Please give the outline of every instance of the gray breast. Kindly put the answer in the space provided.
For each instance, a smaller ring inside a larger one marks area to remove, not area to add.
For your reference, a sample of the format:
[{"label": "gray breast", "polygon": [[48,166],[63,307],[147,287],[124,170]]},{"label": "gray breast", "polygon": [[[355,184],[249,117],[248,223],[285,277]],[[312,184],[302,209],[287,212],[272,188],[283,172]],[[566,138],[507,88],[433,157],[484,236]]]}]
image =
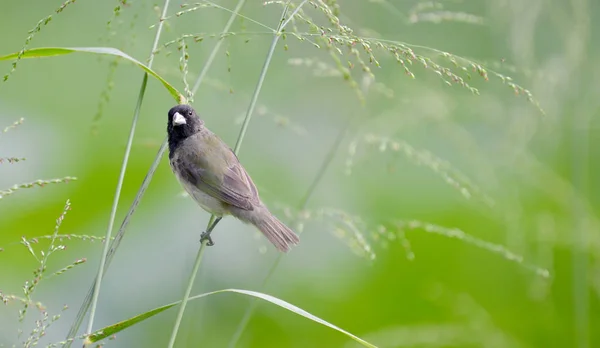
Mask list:
[{"label": "gray breast", "polygon": [[192,183],[188,181],[179,174],[181,170],[178,170],[179,161],[176,154],[170,161],[170,165],[173,172],[180,183],[187,193],[206,211],[217,216],[228,215],[228,211],[224,207],[223,203],[219,200],[207,194],[202,191]]}]

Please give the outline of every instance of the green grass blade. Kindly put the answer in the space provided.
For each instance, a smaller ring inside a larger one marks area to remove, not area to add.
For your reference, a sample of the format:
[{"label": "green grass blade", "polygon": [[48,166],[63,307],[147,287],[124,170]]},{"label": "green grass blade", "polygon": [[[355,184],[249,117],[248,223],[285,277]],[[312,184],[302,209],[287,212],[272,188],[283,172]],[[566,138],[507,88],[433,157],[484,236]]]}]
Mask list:
[{"label": "green grass blade", "polygon": [[97,342],[113,335],[127,328],[145,320],[170,308],[178,304],[174,303],[156,308],[150,311],[141,314],[131,318],[106,327],[96,331],[87,337],[84,343],[85,346]]},{"label": "green grass blade", "polygon": [[[146,72],[161,82],[178,103],[186,103],[184,96],[173,86],[158,74],[143,63],[123,52],[115,48],[107,47],[46,47],[44,48],[36,48],[27,50],[21,55],[21,59],[32,58],[40,58],[58,56],[69,54],[77,52],[116,56],[123,58],[133,63],[141,68]],[[0,61],[13,60],[19,56],[19,51],[11,54],[3,56],[0,56]]]},{"label": "green grass blade", "polygon": [[[269,302],[296,314],[342,333],[350,338],[366,347],[373,348],[378,347],[324,320],[302,309],[276,297],[262,293],[248,290],[234,289],[223,289],[190,297],[189,300],[193,300],[221,293],[235,293],[249,296]],[[113,335],[131,326],[141,322],[151,317],[177,305],[182,301],[177,302],[162,306],[128,319],[101,329],[96,331],[87,337],[86,344],[94,343]]]}]

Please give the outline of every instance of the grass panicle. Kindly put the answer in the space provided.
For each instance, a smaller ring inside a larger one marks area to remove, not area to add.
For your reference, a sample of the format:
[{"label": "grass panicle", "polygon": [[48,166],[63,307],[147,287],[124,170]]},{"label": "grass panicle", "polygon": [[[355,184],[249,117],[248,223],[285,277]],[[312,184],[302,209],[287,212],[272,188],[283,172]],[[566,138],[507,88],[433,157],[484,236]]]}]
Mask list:
[{"label": "grass panicle", "polygon": [[[7,163],[12,164],[27,160],[23,157],[0,157],[0,164]],[[24,118],[20,118],[20,119],[16,121],[12,124],[11,125],[4,128],[0,134],[1,135],[10,131],[11,130],[16,128],[24,122]],[[2,197],[2,191],[0,191],[0,200]]]},{"label": "grass panicle", "polygon": [[[256,117],[265,117],[270,119],[275,124],[283,129],[287,129],[300,136],[307,136],[307,130],[302,126],[292,121],[289,117],[274,111],[273,111],[265,105],[258,103],[255,113]],[[234,120],[234,124],[238,125],[243,123],[245,117],[244,115],[240,115]]]},{"label": "grass panicle", "polygon": [[[38,268],[33,271],[34,279],[26,281],[23,287],[24,296],[30,303],[32,300],[31,298],[34,291],[44,277],[47,270],[47,265],[49,257],[55,252],[65,250],[65,246],[61,244],[56,245],[56,236],[58,235],[60,227],[67,213],[71,208],[70,201],[67,201],[62,213],[56,221],[54,231],[48,247],[46,251],[40,250],[38,256],[31,245],[25,237],[22,238],[22,243],[29,251],[39,264]],[[28,307],[26,304],[20,314],[20,321],[24,320]]]},{"label": "grass panicle", "polygon": [[[427,222],[416,220],[405,221],[397,220],[391,223],[393,227],[392,229],[379,228],[378,233],[384,238],[395,240],[397,237],[396,233],[399,231],[403,233],[418,230],[458,240],[485,250],[499,255],[509,261],[514,262],[520,266],[535,273],[537,275],[544,278],[550,277],[550,273],[547,269],[539,267],[526,261],[524,257],[510,250],[502,245],[486,241],[473,236],[457,228],[450,228]],[[392,234],[388,233],[392,230]]]},{"label": "grass panicle", "polygon": [[438,24],[445,22],[458,22],[476,25],[484,25],[485,21],[483,17],[468,13],[463,12],[451,11],[432,11],[430,12],[426,12],[414,13],[410,15],[409,22],[410,24],[414,24],[418,23],[427,22]]},{"label": "grass panicle", "polygon": [[[11,246],[21,244],[25,245],[24,243],[31,245],[32,244],[37,244],[41,242],[41,240],[49,240],[54,239],[59,242],[63,242],[67,241],[76,240],[94,242],[99,242],[104,243],[105,237],[94,236],[92,235],[68,234],[59,234],[55,235],[54,234],[50,235],[43,235],[30,238],[25,238],[18,242],[13,242],[8,244],[7,246]],[[0,249],[0,251],[4,250],[6,247]]]},{"label": "grass panicle", "polygon": [[[26,280],[22,288],[23,296],[19,296],[0,293],[0,301],[7,305],[13,302],[20,304],[21,306],[18,312],[18,321],[23,324],[30,308],[35,308],[39,314],[40,318],[34,321],[34,325],[22,343],[24,347],[30,347],[37,346],[40,342],[41,338],[46,335],[50,326],[60,319],[61,315],[68,307],[65,305],[58,314],[50,315],[47,306],[33,298],[34,293],[44,279],[63,274],[73,268],[85,262],[85,259],[79,259],[49,274],[48,267],[50,257],[57,252],[65,250],[66,246],[61,243],[61,235],[59,232],[67,214],[71,209],[71,202],[67,200],[61,213],[56,220],[53,233],[47,236],[49,240],[47,248],[36,250],[33,246],[38,244],[37,238],[28,239],[23,235],[21,243],[36,260],[38,265],[33,272],[33,279]],[[17,336],[20,338],[26,331],[19,328]]]},{"label": "grass panicle", "polygon": [[501,256],[505,259],[527,269],[544,278],[550,277],[550,272],[546,269],[535,265],[526,261],[524,256],[517,254],[503,245],[486,241],[469,234],[458,228],[449,228],[433,223],[416,220],[400,220],[396,219],[386,222],[373,224],[365,222],[360,216],[351,214],[337,208],[306,209],[294,214],[291,209],[286,208],[287,216],[295,216],[300,226],[313,221],[328,223],[333,234],[338,237],[351,247],[359,256],[367,256],[371,260],[375,260],[375,253],[373,245],[377,245],[382,248],[389,248],[390,244],[399,242],[406,252],[409,260],[416,258],[407,235],[411,231],[421,231],[458,240]]},{"label": "grass panicle", "polygon": [[8,157],[4,158],[0,158],[0,164],[2,164],[5,162],[10,164],[17,163],[21,161],[25,161],[26,159],[27,158],[19,157]]},{"label": "grass panicle", "polygon": [[375,150],[383,153],[387,152],[398,153],[402,154],[406,159],[419,166],[423,166],[429,169],[439,176],[449,185],[455,189],[465,198],[471,200],[473,199],[484,204],[489,208],[493,208],[496,204],[494,199],[489,196],[481,189],[467,176],[457,169],[452,166],[449,162],[438,157],[426,150],[415,148],[403,140],[390,138],[374,134],[369,133],[355,138],[349,145],[348,150],[348,156],[346,160],[346,174],[350,175],[355,165],[356,156],[360,149],[364,148],[366,152]]},{"label": "grass panicle", "polygon": [[371,261],[376,260],[376,254],[369,240],[368,231],[368,227],[364,220],[358,216],[352,216],[345,212],[339,209],[320,209],[315,211],[305,210],[299,213],[299,220],[303,223],[312,220],[316,220],[324,222],[329,225],[329,229],[336,237],[342,241],[357,255]]},{"label": "grass panicle", "polygon": [[[108,65],[108,71],[106,75],[106,80],[105,85],[99,97],[98,105],[92,123],[92,134],[97,134],[99,131],[99,123],[104,113],[104,109],[109,102],[115,85],[114,81],[119,63],[119,59],[111,59]],[[106,23],[106,33],[99,38],[99,42],[109,47],[113,38],[116,37],[121,38],[114,24],[121,24],[121,22],[116,20],[122,15],[124,9],[132,6],[132,4],[126,0],[118,0],[118,4],[114,8],[111,16]],[[132,47],[135,46],[136,41],[134,35],[127,40],[129,41],[123,40],[122,45],[128,44]],[[139,16],[138,14],[134,14],[130,24],[129,29],[133,29]],[[98,59],[102,59],[101,55]]]},{"label": "grass panicle", "polygon": [[[375,57],[383,53],[401,65],[405,74],[411,78],[415,78],[414,67],[419,66],[426,70],[432,71],[449,86],[461,86],[476,95],[480,94],[479,88],[472,86],[470,82],[474,75],[480,76],[484,81],[488,81],[490,75],[496,78],[511,89],[516,96],[523,95],[544,115],[544,111],[537,100],[529,90],[514,82],[512,77],[497,72],[473,60],[430,47],[415,45],[399,41],[360,36],[355,34],[353,29],[343,23],[337,15],[336,7],[322,1],[308,1],[312,8],[325,17],[331,26],[327,27],[319,24],[303,8],[299,8],[297,13],[291,20],[293,29],[284,34],[293,36],[302,42],[308,42],[316,48],[323,48],[330,52],[330,56],[340,73],[357,92],[361,100],[360,90],[351,73],[357,65],[362,72],[373,75],[372,66],[381,67],[380,59]],[[270,32],[228,32],[216,34],[203,33],[195,34],[184,34],[180,38],[192,38],[197,42],[209,37],[220,39],[232,37],[254,35],[268,35]],[[200,8],[212,7],[229,12],[233,11],[209,1],[205,1],[180,13],[179,15],[187,14]],[[242,15],[238,16],[264,29],[275,30],[253,19]],[[286,1],[267,1],[264,5],[286,5]],[[345,63],[341,58],[347,54],[349,58]],[[179,39],[166,43],[167,46],[176,43]],[[294,4],[290,4],[290,8],[295,8]]]},{"label": "grass panicle", "polygon": [[[475,25],[484,25],[486,20],[482,17],[471,13],[446,9],[444,3],[440,2],[428,1],[426,2],[420,2],[416,4],[409,10],[407,15],[401,14],[402,18],[406,19],[406,24],[414,24],[427,22],[430,23],[438,24],[446,22],[456,22]],[[385,4],[388,9],[392,6],[389,2],[384,1],[380,4]],[[392,12],[398,14],[398,10]]]},{"label": "grass panicle", "polygon": [[[7,81],[10,76],[15,71],[20,60],[25,52],[28,48],[31,42],[36,34],[41,31],[42,27],[48,25],[52,19],[54,15],[49,15],[42,19],[35,25],[33,29],[29,30],[28,35],[22,48],[19,52],[18,55],[11,65],[11,70],[3,77],[3,81]],[[77,0],[67,0],[55,10],[55,14],[59,14],[69,5],[75,2]]]},{"label": "grass panicle", "polygon": [[105,88],[101,91],[97,107],[96,112],[92,120],[92,134],[98,134],[99,130],[99,123],[104,113],[104,108],[109,104],[110,100],[111,94],[114,88],[114,80],[119,63],[119,58],[113,58],[109,64],[105,86]]},{"label": "grass panicle", "polygon": [[[319,24],[302,7],[290,20],[292,29],[285,32],[284,37],[290,35],[303,42],[307,42],[317,48],[324,48],[329,52],[338,72],[357,92],[359,99],[363,99],[358,84],[352,76],[352,72],[357,65],[362,72],[373,76],[372,66],[381,67],[380,59],[376,57],[383,53],[400,64],[406,75],[415,79],[414,67],[418,66],[433,72],[449,86],[461,86],[476,95],[480,94],[479,88],[470,85],[474,75],[480,76],[484,81],[488,81],[491,75],[510,88],[516,96],[523,95],[544,115],[544,111],[537,100],[529,90],[514,82],[513,78],[486,67],[477,61],[433,48],[419,45],[413,45],[405,42],[360,36],[355,34],[353,29],[343,24],[330,3],[321,1],[308,1],[312,8],[325,17],[331,26],[327,27]],[[241,18],[264,29],[269,29],[271,32],[234,32],[183,34],[177,39],[167,42],[160,50],[177,43],[182,39],[192,38],[196,43],[208,38],[215,38],[219,40],[241,36],[269,35],[274,29],[246,16],[237,15]],[[201,8],[212,7],[229,12],[233,11],[209,1],[205,1],[178,13],[179,16],[193,12]],[[286,5],[286,1],[267,1],[264,5]],[[389,95],[389,89],[385,88],[381,90]],[[345,55],[349,56],[346,61],[342,60]],[[289,8],[296,8],[292,2]],[[326,73],[333,73],[329,68]],[[297,22],[303,22],[303,26]]]},{"label": "grass panicle", "polygon": [[16,184],[11,187],[6,189],[0,190],[0,199],[2,199],[13,194],[18,190],[27,189],[35,187],[44,187],[50,184],[67,183],[78,179],[75,177],[67,176],[67,177],[45,180],[38,180],[31,182],[26,183]]},{"label": "grass panicle", "polygon": [[179,61],[179,67],[181,74],[184,86],[184,90],[187,98],[190,103],[193,103],[193,98],[188,81],[188,63],[189,57],[188,50],[188,46],[185,39],[181,39],[178,44],[178,49],[181,53]]},{"label": "grass panicle", "polygon": [[111,38],[117,35],[117,33],[114,29],[113,23],[121,16],[123,9],[131,6],[131,3],[128,3],[128,0],[118,0],[118,4],[113,9],[112,16],[107,20],[106,24],[106,28],[107,36],[99,39],[107,43],[110,42]]},{"label": "grass panicle", "polygon": [[9,126],[5,127],[2,131],[2,133],[6,133],[16,128],[22,124],[23,124],[24,120],[25,120],[24,118],[20,118],[20,119],[16,121],[12,124]]}]

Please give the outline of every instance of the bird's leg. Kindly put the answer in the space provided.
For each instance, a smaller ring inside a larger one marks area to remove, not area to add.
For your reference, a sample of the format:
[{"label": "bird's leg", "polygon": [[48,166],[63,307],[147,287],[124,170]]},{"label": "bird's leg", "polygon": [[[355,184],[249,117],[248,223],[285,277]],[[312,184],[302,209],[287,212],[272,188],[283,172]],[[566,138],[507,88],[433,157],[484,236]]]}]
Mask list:
[{"label": "bird's leg", "polygon": [[200,242],[202,243],[203,241],[207,240],[207,246],[213,246],[214,244],[210,235],[213,230],[218,223],[222,218],[223,217],[219,217],[214,220],[214,221],[207,229],[206,231],[201,234]]}]

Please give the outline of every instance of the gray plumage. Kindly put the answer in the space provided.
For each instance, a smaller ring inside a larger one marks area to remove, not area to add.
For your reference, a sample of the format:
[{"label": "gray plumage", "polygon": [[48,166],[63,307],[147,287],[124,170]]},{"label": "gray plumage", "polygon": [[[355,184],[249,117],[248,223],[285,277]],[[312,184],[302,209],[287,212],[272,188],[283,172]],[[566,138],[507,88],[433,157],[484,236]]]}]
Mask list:
[{"label": "gray plumage", "polygon": [[188,194],[206,211],[219,217],[228,215],[232,215],[242,221],[256,226],[279,251],[288,252],[290,245],[299,244],[299,238],[294,232],[272,215],[259,198],[258,190],[232,150],[216,135],[204,127],[204,123],[189,105],[179,105],[174,107],[169,111],[167,128],[169,144],[169,156],[171,169]]}]

